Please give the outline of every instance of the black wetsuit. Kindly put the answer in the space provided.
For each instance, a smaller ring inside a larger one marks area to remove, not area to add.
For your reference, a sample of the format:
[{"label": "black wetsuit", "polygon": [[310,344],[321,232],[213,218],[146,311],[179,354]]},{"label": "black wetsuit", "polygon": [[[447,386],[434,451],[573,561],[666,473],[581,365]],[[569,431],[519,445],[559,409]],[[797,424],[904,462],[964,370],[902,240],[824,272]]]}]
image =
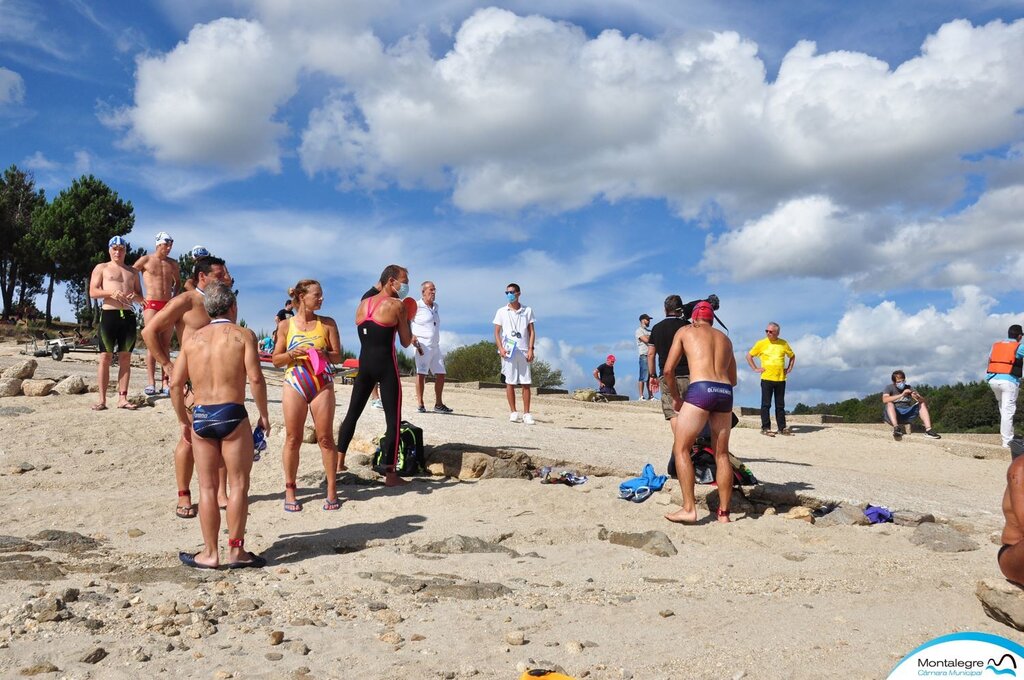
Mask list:
[{"label": "black wetsuit", "polygon": [[384,326],[373,319],[373,312],[380,306],[370,299],[367,303],[365,320],[356,327],[361,345],[358,373],[352,391],[350,403],[344,420],[339,428],[338,443],[339,450],[346,453],[355,431],[356,424],[372,392],[374,385],[380,383],[380,393],[386,420],[386,434],[381,444],[381,450],[386,453],[385,460],[390,459],[393,466],[398,464],[398,432],[401,410],[401,386],[395,346],[396,325]]}]

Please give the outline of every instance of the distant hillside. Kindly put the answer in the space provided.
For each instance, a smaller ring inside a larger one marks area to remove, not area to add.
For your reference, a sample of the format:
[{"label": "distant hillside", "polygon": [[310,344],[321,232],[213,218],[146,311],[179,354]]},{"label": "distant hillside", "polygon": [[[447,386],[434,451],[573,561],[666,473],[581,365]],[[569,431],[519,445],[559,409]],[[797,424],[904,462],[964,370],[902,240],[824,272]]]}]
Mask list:
[{"label": "distant hillside", "polygon": [[[934,427],[940,432],[983,433],[997,433],[999,429],[999,413],[995,398],[987,382],[980,382],[933,387],[923,384],[914,386],[926,398]],[[842,416],[846,422],[862,423],[881,422],[882,418],[881,391],[859,399],[851,399],[837,403],[823,403],[813,406],[798,403],[792,414],[825,414]],[[1019,407],[1014,421],[1018,432],[1024,427],[1024,408]]]}]

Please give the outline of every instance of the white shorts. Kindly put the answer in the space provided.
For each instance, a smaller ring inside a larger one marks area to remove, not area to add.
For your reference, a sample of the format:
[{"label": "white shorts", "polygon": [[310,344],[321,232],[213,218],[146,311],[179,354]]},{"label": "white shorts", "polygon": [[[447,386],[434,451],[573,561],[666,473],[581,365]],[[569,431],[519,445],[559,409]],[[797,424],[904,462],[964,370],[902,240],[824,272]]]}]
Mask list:
[{"label": "white shorts", "polygon": [[517,350],[508,358],[502,359],[502,365],[501,372],[504,377],[507,385],[531,385],[531,379],[530,364],[527,362],[525,354],[521,351]]},{"label": "white shorts", "polygon": [[436,376],[445,374],[446,370],[443,361],[443,354],[438,346],[433,347],[421,344],[423,351],[422,357],[418,352],[414,353],[415,362],[417,374],[424,375],[432,373]]}]

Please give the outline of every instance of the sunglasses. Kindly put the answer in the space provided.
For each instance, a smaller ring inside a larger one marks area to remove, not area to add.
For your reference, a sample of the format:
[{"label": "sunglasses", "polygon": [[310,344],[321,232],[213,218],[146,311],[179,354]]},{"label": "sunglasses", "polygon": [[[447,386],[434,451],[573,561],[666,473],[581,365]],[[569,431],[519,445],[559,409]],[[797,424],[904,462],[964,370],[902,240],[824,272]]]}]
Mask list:
[{"label": "sunglasses", "polygon": [[505,294],[514,294],[512,295],[518,294],[516,291],[512,290],[507,290],[506,289]]},{"label": "sunglasses", "polygon": [[773,333],[777,333],[777,331],[770,329],[766,329],[765,332],[770,334]]}]

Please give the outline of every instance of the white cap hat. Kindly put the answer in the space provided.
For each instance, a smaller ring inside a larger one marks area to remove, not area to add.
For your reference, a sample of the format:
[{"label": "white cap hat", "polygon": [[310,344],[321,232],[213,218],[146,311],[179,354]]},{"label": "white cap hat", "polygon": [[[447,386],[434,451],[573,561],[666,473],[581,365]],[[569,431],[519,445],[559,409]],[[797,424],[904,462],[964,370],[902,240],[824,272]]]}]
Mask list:
[{"label": "white cap hat", "polygon": [[191,250],[192,258],[209,257],[210,253],[207,248],[201,245],[195,245]]},{"label": "white cap hat", "polygon": [[157,245],[165,243],[169,243],[173,242],[173,238],[166,232],[162,231],[156,235],[156,243]]}]

